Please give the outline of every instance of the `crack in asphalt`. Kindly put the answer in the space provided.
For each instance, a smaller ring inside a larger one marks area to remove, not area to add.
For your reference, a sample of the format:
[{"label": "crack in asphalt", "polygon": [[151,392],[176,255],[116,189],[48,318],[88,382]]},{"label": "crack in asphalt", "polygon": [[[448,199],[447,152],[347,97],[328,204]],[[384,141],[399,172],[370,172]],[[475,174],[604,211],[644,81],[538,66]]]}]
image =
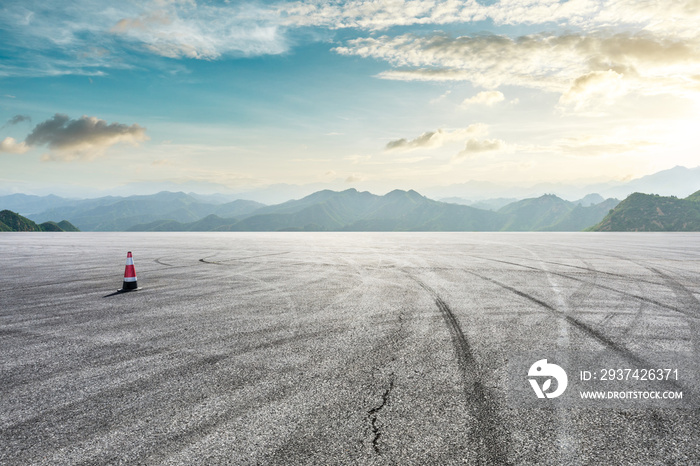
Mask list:
[{"label": "crack in asphalt", "polygon": [[382,394],[382,400],[380,404],[368,411],[367,418],[370,422],[373,435],[372,444],[375,453],[381,454],[379,443],[382,433],[381,427],[378,421],[378,416],[379,414],[389,402],[390,395],[394,387],[395,378],[395,374],[391,372],[389,385]]},{"label": "crack in asphalt", "polygon": [[[382,454],[382,453],[379,447],[379,441],[382,435],[382,427],[378,422],[378,415],[389,402],[390,396],[394,388],[396,377],[393,371],[389,375],[389,384],[382,394],[382,399],[381,403],[367,412],[367,416],[373,436],[372,443],[373,450],[377,454]],[[405,309],[399,312],[397,319],[399,326],[398,330],[395,333],[399,339],[404,329],[404,315]],[[389,364],[393,364],[396,360],[396,356],[392,356]],[[376,366],[374,370],[379,369]]]}]

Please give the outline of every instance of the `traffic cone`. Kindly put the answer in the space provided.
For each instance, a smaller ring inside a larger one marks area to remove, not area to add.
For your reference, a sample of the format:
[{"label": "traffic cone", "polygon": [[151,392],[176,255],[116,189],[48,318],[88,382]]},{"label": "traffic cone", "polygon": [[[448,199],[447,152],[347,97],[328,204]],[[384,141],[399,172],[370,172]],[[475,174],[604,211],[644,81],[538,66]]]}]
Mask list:
[{"label": "traffic cone", "polygon": [[122,289],[118,290],[120,292],[125,292],[138,290],[137,280],[132,254],[130,251],[127,254],[126,265],[125,269],[123,285]]}]

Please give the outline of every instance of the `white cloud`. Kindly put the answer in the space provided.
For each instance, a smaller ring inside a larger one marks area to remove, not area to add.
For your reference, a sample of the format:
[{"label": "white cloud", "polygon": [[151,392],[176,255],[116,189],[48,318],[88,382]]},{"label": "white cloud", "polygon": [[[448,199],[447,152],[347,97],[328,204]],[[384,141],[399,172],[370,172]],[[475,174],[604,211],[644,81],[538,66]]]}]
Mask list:
[{"label": "white cloud", "polygon": [[589,107],[592,102],[601,103],[604,105],[610,105],[618,97],[626,93],[627,88],[623,75],[612,70],[606,71],[594,71],[585,75],[575,79],[571,87],[559,98],[559,103],[565,105],[574,105],[575,110],[580,110]]},{"label": "white cloud", "polygon": [[482,105],[487,106],[492,106],[497,103],[502,102],[505,98],[504,94],[499,91],[483,91],[470,98],[465,99],[462,103],[462,106]]},{"label": "white cloud", "polygon": [[622,34],[610,35],[533,35],[516,38],[495,35],[451,37],[443,34],[420,36],[409,34],[360,38],[348,41],[346,45],[335,49],[337,53],[385,60],[396,68],[379,74],[380,78],[389,79],[431,81],[469,81],[475,86],[491,89],[504,85],[513,85],[555,92],[563,95],[562,102],[585,108],[586,102],[597,96],[610,100],[629,91],[645,94],[673,93],[682,94],[698,91],[698,83],[692,78],[700,73],[700,40],[673,40],[646,33]]},{"label": "white cloud", "polygon": [[285,52],[288,48],[275,11],[261,8],[248,4],[241,4],[234,6],[221,6],[172,3],[172,4],[154,4],[137,16],[120,18],[109,30],[115,34],[139,44],[155,54],[171,58],[215,59],[228,54],[254,55],[277,54]]},{"label": "white cloud", "polygon": [[298,26],[320,26],[334,29],[347,28],[357,28],[375,30],[384,29],[395,26],[403,26],[427,24],[448,24],[480,21],[491,19],[497,24],[537,24],[555,21],[577,23],[587,16],[594,14],[600,6],[600,1],[586,0],[570,0],[566,2],[560,2],[556,0],[502,0],[491,5],[484,5],[475,0],[460,1],[452,0],[441,1],[425,0],[378,0],[374,1],[354,0],[340,3],[318,0],[309,2],[295,2],[282,6],[281,10],[285,12],[287,24]]},{"label": "white cloud", "polygon": [[500,150],[506,147],[506,145],[504,141],[497,139],[486,139],[480,140],[472,138],[467,141],[464,149],[453,158],[457,159],[480,153]]},{"label": "white cloud", "polygon": [[13,137],[7,137],[0,142],[0,153],[6,153],[21,154],[26,152],[29,150],[29,146],[23,141],[18,143]]},{"label": "white cloud", "polygon": [[408,151],[423,148],[436,148],[441,147],[449,142],[462,141],[470,137],[487,133],[487,126],[482,124],[473,124],[463,129],[457,129],[452,131],[440,129],[423,133],[414,139],[408,140],[404,138],[391,141],[385,147],[385,151]]},{"label": "white cloud", "polygon": [[502,0],[486,5],[476,0],[444,0],[440,1],[428,0],[354,0],[343,2],[328,2],[323,0],[279,4],[278,9],[283,15],[285,24],[295,27],[306,26],[326,27],[331,29],[354,28],[369,30],[381,30],[396,26],[425,25],[442,25],[490,20],[497,25],[536,25],[553,24],[562,28],[594,31],[612,27],[642,29],[662,34],[695,36],[700,15],[700,6],[698,0],[673,0],[662,2],[647,0]]},{"label": "white cloud", "polygon": [[128,143],[135,144],[149,139],[144,128],[137,124],[129,125],[114,123],[109,124],[104,120],[95,117],[85,116],[71,120],[67,115],[57,114],[52,118],[36,125],[23,143],[29,147],[47,145],[53,152],[44,156],[41,160],[48,161],[69,161],[89,158],[99,154],[108,147],[120,143]]},{"label": "white cloud", "polygon": [[658,143],[648,140],[640,139],[631,135],[620,134],[619,130],[610,134],[570,136],[553,141],[551,145],[543,147],[538,147],[537,150],[545,152],[550,152],[559,154],[563,153],[578,156],[596,156],[627,153],[639,150]]},{"label": "white cloud", "polygon": [[132,53],[134,49],[172,58],[187,58],[212,60],[231,55],[251,56],[283,53],[289,49],[285,26],[282,25],[279,8],[261,5],[254,1],[223,4],[153,0],[142,2],[126,0],[119,3],[87,0],[77,0],[64,4],[27,0],[11,6],[0,6],[0,27],[14,46],[22,51],[21,56],[0,63],[0,76],[17,76],[104,75],[108,69],[141,67],[145,64],[143,56]]}]

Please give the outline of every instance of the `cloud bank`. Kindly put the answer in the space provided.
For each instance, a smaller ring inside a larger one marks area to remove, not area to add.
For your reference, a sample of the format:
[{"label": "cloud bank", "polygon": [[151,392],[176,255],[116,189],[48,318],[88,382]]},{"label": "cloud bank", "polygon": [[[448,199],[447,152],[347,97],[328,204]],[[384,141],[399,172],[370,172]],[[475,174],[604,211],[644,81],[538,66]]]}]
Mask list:
[{"label": "cloud bank", "polygon": [[694,77],[700,74],[700,40],[666,39],[644,32],[634,34],[622,33],[611,35],[583,35],[579,34],[553,35],[538,34],[513,38],[501,35],[481,35],[454,37],[443,34],[420,36],[413,34],[359,38],[348,41],[345,46],[335,48],[336,53],[383,60],[396,68],[379,74],[382,79],[431,81],[467,81],[477,87],[492,89],[507,85],[524,87],[559,93],[563,104],[583,108],[595,95],[609,99],[632,91],[648,95],[665,93],[685,95],[699,91],[698,84]]},{"label": "cloud bank", "polygon": [[150,52],[169,58],[184,58],[213,60],[229,54],[252,55],[281,54],[287,50],[288,46],[278,19],[279,13],[271,9],[265,9],[248,3],[220,6],[209,4],[196,4],[192,2],[160,2],[148,5],[138,16],[122,17],[110,28],[110,32],[124,39],[141,45]]},{"label": "cloud bank", "polygon": [[697,0],[676,0],[665,2],[630,0],[502,0],[486,5],[476,0],[457,1],[453,0],[434,1],[430,0],[354,0],[343,2],[329,2],[320,0],[280,4],[279,9],[283,14],[285,24],[292,26],[312,26],[342,29],[352,28],[377,31],[397,26],[424,25],[443,25],[491,20],[495,25],[536,25],[551,24],[570,29],[595,30],[612,27],[644,27],[648,30],[664,34],[694,35],[700,15],[700,6]]}]

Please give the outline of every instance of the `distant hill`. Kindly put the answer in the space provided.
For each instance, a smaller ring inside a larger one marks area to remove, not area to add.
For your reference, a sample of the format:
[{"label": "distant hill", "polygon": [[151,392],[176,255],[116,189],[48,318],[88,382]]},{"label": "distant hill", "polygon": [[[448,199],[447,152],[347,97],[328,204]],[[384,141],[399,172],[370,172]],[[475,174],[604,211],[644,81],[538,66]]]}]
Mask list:
[{"label": "distant hill", "polygon": [[567,214],[552,224],[541,229],[543,231],[581,231],[585,229],[599,221],[612,209],[619,204],[620,201],[616,199],[608,199],[597,204],[586,206],[578,204]]},{"label": "distant hill", "polygon": [[543,229],[551,225],[571,211],[574,207],[568,202],[552,194],[542,196],[538,198],[527,199],[509,204],[497,211],[508,218],[502,229],[508,231],[534,231]]},{"label": "distant hill", "polygon": [[222,204],[201,202],[198,197],[180,192],[163,192],[152,195],[130,196],[126,198],[109,196],[101,198],[85,200],[47,209],[36,214],[28,215],[33,221],[42,222],[57,218],[68,218],[83,231],[125,231],[138,224],[151,223],[157,221],[170,221],[182,223],[194,222],[212,214],[228,217],[234,217],[249,214],[265,205],[253,201],[239,200]]},{"label": "distant hill", "polygon": [[593,194],[589,194],[578,200],[573,202],[575,204],[580,204],[584,207],[587,207],[599,204],[606,200],[600,194],[596,193],[591,193]]},{"label": "distant hill", "polygon": [[[585,185],[579,185],[566,182],[558,182],[540,183],[533,185],[507,185],[496,182],[477,181],[473,180],[457,184],[427,187],[424,191],[431,197],[437,199],[457,198],[469,199],[496,198],[500,197],[521,199],[537,197],[543,193],[552,193],[565,199],[583,199],[591,193],[598,193],[604,198],[614,198],[623,199],[635,192],[656,193],[663,195],[685,197],[696,191],[700,185],[700,166],[692,168],[678,166],[638,178],[621,181],[608,181]],[[455,203],[465,203],[463,202],[449,201]],[[583,207],[587,205],[582,202]]]},{"label": "distant hill", "polygon": [[70,199],[59,197],[54,195],[44,196],[39,196],[23,194],[17,194],[0,196],[0,208],[10,210],[25,216],[42,212],[48,209],[77,205],[81,200]]},{"label": "distant hill", "polygon": [[519,200],[515,198],[494,198],[492,199],[488,199],[469,204],[472,207],[481,209],[486,210],[496,211],[514,202]]},{"label": "distant hill", "polygon": [[616,199],[605,200],[598,204],[586,206],[564,200],[552,194],[548,194],[535,198],[527,199],[512,203],[498,210],[498,213],[508,218],[501,231],[580,231],[594,224],[604,217],[609,210],[620,202]]},{"label": "distant hill", "polygon": [[477,201],[472,201],[458,197],[448,197],[437,199],[442,202],[461,205],[465,205],[484,210],[496,211],[501,208],[511,203],[518,201],[520,199],[514,198],[494,198]]},{"label": "distant hill", "polygon": [[68,221],[67,220],[63,220],[57,223],[58,227],[62,230],[66,232],[79,232],[80,230],[75,226]]},{"label": "distant hill", "polygon": [[459,197],[453,196],[451,197],[446,197],[437,199],[438,201],[448,203],[462,205],[472,205],[473,201]]},{"label": "distant hill", "polygon": [[0,212],[0,232],[52,232],[75,231],[80,231],[69,222],[65,220],[58,223],[50,221],[38,225],[34,222],[27,218],[9,210],[4,210]]},{"label": "distant hill", "polygon": [[579,231],[600,221],[618,201],[612,199],[595,206],[583,207],[551,195],[515,202],[496,212],[463,205],[434,201],[412,190],[406,191],[396,190],[381,196],[352,189],[338,192],[324,189],[303,198],[276,205],[262,207],[247,215],[229,218],[213,214],[194,222],[183,223],[171,220],[160,220],[131,226],[129,231],[531,231],[535,230],[558,231]]},{"label": "distant hill", "polygon": [[621,202],[605,216],[603,220],[589,229],[591,231],[700,231],[700,190],[683,199],[650,194],[634,193]]}]

